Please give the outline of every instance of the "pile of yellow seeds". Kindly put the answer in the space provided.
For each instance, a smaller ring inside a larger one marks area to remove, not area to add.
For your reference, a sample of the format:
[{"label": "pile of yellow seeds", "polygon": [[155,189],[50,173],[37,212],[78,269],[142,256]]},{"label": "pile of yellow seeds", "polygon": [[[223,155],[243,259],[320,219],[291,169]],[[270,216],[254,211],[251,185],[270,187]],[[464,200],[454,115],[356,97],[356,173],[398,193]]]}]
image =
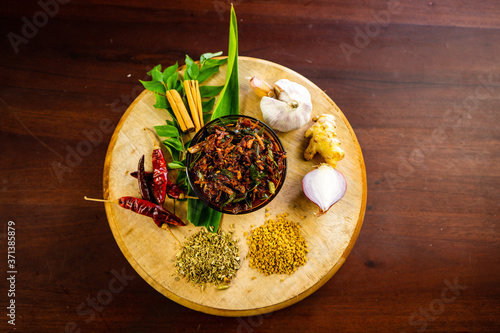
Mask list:
[{"label": "pile of yellow seeds", "polygon": [[266,275],[273,274],[291,274],[297,270],[297,268],[305,264],[307,260],[306,255],[308,251],[306,243],[300,232],[300,225],[286,219],[288,213],[278,214],[275,219],[266,220],[263,225],[251,231],[251,235],[247,238],[249,246],[249,252],[248,254],[250,267],[255,268]]}]

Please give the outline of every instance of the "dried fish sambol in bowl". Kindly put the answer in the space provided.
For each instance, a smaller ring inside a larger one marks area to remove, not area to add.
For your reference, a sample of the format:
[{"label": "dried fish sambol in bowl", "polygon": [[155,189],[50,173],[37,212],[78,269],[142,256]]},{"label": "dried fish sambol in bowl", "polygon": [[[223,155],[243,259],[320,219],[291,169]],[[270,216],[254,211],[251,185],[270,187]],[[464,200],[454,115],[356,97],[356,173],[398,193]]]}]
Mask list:
[{"label": "dried fish sambol in bowl", "polygon": [[231,115],[218,118],[205,125],[195,136],[191,142],[186,161],[188,181],[195,194],[208,206],[223,213],[236,214],[242,214],[252,212],[265,206],[278,194],[285,180],[287,168],[286,156],[282,143],[272,129],[262,122],[254,118],[241,115]]}]

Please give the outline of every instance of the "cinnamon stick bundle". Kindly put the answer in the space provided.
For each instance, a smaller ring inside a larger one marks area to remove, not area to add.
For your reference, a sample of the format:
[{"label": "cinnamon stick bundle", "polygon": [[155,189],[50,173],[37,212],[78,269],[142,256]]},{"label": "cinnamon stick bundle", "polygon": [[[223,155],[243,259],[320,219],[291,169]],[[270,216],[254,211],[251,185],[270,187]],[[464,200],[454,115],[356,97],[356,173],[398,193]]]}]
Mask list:
[{"label": "cinnamon stick bundle", "polygon": [[191,115],[197,132],[200,128],[204,126],[203,116],[203,112],[201,100],[201,96],[199,88],[199,82],[196,80],[187,80],[183,82],[186,93],[186,95],[191,112]]},{"label": "cinnamon stick bundle", "polygon": [[166,92],[167,99],[181,128],[182,132],[189,132],[195,129],[195,126],[192,121],[181,97],[177,90],[171,89]]}]

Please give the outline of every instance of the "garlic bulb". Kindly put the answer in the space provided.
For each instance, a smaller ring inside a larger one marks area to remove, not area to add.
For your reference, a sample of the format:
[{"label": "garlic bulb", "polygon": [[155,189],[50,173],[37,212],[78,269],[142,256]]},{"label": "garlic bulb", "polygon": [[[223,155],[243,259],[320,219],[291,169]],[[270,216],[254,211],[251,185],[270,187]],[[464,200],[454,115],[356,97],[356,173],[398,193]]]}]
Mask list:
[{"label": "garlic bulb", "polygon": [[264,120],[271,128],[282,132],[286,132],[300,128],[308,122],[311,116],[312,108],[311,95],[305,87],[297,83],[285,79],[281,79],[275,83],[274,91],[277,98],[273,98],[265,96],[261,99],[260,106]]},{"label": "garlic bulb", "polygon": [[267,82],[266,82],[255,76],[250,77],[250,86],[255,93],[260,97],[268,96],[269,97],[274,97],[274,91]]}]

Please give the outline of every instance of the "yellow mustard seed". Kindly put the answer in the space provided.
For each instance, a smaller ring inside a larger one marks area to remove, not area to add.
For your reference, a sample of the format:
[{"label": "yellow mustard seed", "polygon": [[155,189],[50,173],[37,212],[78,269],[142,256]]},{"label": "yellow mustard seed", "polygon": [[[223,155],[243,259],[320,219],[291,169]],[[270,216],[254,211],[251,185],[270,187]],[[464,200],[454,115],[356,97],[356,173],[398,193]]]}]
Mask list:
[{"label": "yellow mustard seed", "polygon": [[287,214],[278,215],[277,220],[269,219],[263,225],[253,230],[252,234],[248,238],[250,243],[248,257],[250,258],[249,263],[250,267],[258,269],[262,273],[266,275],[273,274],[292,274],[299,267],[305,264],[306,261],[307,245],[303,237],[300,232],[300,225],[286,219]]}]

